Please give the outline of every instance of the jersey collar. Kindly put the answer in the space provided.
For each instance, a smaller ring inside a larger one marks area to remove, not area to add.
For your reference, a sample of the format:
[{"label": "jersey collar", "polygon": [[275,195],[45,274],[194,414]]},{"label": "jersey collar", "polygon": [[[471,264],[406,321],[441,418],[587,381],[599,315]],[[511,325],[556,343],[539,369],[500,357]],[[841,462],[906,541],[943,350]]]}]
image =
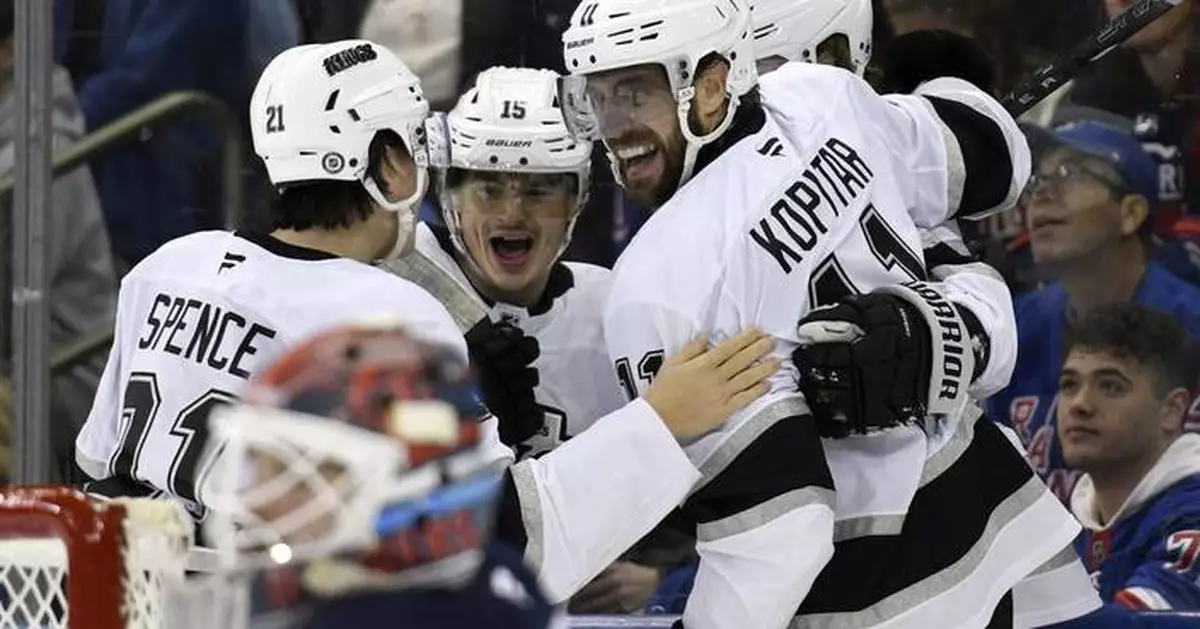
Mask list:
[{"label": "jersey collar", "polygon": [[339,256],[328,252],[287,243],[267,234],[239,231],[235,231],[234,235],[256,245],[269,252],[278,256],[292,259],[308,261],[318,261],[339,259]]},{"label": "jersey collar", "polygon": [[766,120],[765,113],[761,105],[755,102],[744,102],[735,113],[733,122],[725,133],[715,140],[700,148],[693,173],[693,177],[709,164],[716,160],[719,156],[745,138],[759,132],[765,124]]}]

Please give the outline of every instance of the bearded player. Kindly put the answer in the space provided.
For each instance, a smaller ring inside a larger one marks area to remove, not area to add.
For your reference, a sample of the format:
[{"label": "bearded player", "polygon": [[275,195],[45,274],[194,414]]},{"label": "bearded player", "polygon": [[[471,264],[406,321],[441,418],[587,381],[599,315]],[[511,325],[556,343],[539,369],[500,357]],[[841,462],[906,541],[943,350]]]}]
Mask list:
[{"label": "bearded player", "polygon": [[[748,6],[738,0],[701,0],[655,3],[599,0],[580,4],[563,39],[567,66],[574,76],[563,91],[573,128],[604,141],[625,186],[635,200],[659,207],[618,261],[605,318],[605,338],[615,365],[637,364],[705,329],[718,338],[752,321],[776,338],[789,361],[768,396],[686,449],[704,475],[681,510],[694,526],[701,566],[682,623],[685,627],[774,627],[815,622],[870,626],[1005,626],[1012,622],[1011,587],[1069,545],[1079,527],[1046,491],[1004,436],[987,419],[966,412],[969,391],[989,357],[970,343],[968,316],[928,282],[916,227],[999,210],[1014,204],[1029,172],[1028,150],[1014,122],[993,99],[964,81],[936,78],[908,99],[882,99],[852,73],[813,64],[790,64],[757,80]],[[853,333],[854,321],[900,329],[882,342],[878,334],[841,347],[800,346],[807,332],[795,326],[805,314],[823,332]],[[880,369],[903,375],[880,390],[861,390],[855,352],[873,355]],[[628,384],[639,390],[653,382],[654,373],[633,371]],[[915,331],[923,321],[937,322],[924,339]],[[846,299],[863,292],[890,295],[885,299]],[[821,306],[852,308],[855,320]],[[832,355],[818,362],[805,356],[823,349]],[[952,583],[939,579],[949,569],[960,577]]]}]

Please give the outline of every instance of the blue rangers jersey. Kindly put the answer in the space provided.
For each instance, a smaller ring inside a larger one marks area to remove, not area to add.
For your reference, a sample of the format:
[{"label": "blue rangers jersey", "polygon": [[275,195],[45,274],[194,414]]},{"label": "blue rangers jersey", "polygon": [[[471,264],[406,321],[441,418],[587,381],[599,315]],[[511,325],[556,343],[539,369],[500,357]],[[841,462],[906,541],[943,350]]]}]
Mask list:
[{"label": "blue rangers jersey", "polygon": [[390,624],[407,629],[567,629],[565,615],[548,602],[517,550],[494,542],[489,548],[479,571],[472,581],[458,590],[410,590],[367,593],[333,599],[314,599],[301,590],[297,573],[271,572],[255,585],[255,607],[252,629],[372,629]]},{"label": "blue rangers jersey", "polygon": [[1084,526],[1077,548],[1091,572],[1103,601],[1139,611],[1200,610],[1200,434],[1185,434],[1176,440],[1142,479],[1110,522],[1101,524],[1094,506],[1094,488],[1090,476],[1082,476],[1071,496],[1071,508]]},{"label": "blue rangers jersey", "polygon": [[[1030,461],[1052,491],[1066,504],[1080,473],[1066,467],[1056,432],[1056,413],[1059,376],[1064,357],[1063,352],[1068,323],[1068,297],[1063,285],[1056,283],[1043,289],[1020,296],[1014,302],[1018,333],[1018,355],[1013,375],[1007,388],[988,399],[988,413],[991,418],[1013,428],[1027,449]],[[1194,337],[1200,337],[1200,289],[1185,282],[1154,263],[1150,263],[1132,301],[1141,305],[1174,314]],[[1189,421],[1193,426],[1200,417],[1200,400],[1189,410]]]}]

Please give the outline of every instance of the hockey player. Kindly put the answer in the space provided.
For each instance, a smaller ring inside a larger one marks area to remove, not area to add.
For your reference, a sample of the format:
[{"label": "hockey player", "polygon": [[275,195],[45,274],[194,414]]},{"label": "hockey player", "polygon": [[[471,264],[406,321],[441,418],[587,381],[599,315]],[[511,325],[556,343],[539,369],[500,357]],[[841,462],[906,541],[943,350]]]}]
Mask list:
[{"label": "hockey player", "polygon": [[[1007,385],[1017,356],[1016,328],[1011,293],[999,273],[976,259],[966,248],[955,220],[921,232],[925,262],[932,276],[944,280],[945,297],[960,311],[974,342],[984,343],[987,364],[977,364],[970,391],[974,400],[982,401]],[[764,73],[785,63],[813,61],[838,66],[861,75],[871,60],[873,19],[872,5],[866,0],[754,0],[752,9],[758,70]],[[883,86],[910,91],[937,70],[971,79],[974,85],[991,90],[987,59],[969,39],[942,31],[917,31],[899,37],[889,47],[890,56],[879,63],[884,69]],[[1041,567],[1012,591],[1015,625],[1036,626],[1073,618],[1099,604],[1082,564],[1068,548]],[[910,367],[903,362],[881,363],[876,355],[836,345],[817,346],[804,350],[807,374],[837,366],[848,374],[851,370],[863,389],[871,390],[903,378]],[[871,302],[890,299],[882,294],[860,297],[855,305],[821,313],[816,318],[826,321],[840,317],[853,325],[853,341],[866,346],[908,341],[929,342],[928,330],[937,327],[934,320],[923,326],[872,325],[862,316],[871,309]],[[804,329],[811,341],[838,342],[840,333],[823,334],[811,324]],[[919,399],[898,397],[890,401],[898,408],[917,408]],[[1004,425],[1000,427],[1020,449],[1020,438]],[[921,386],[908,388],[902,395],[915,395]],[[921,217],[920,207],[908,213]],[[931,54],[935,52],[955,52],[951,55]]]},{"label": "hockey player", "polygon": [[[276,229],[271,235],[207,232],[176,239],[142,261],[124,280],[119,299],[116,339],[93,408],[76,444],[79,466],[96,481],[89,488],[99,496],[166,494],[183,502],[200,519],[206,514],[202,480],[215,458],[206,454],[207,416],[213,406],[241,396],[251,378],[301,338],[352,318],[394,316],[423,338],[455,347],[465,362],[469,347],[448,313],[430,294],[370,264],[401,253],[412,244],[413,211],[426,182],[424,126],[429,110],[415,78],[391,53],[369,42],[356,40],[295,48],[280,54],[264,72],[250,105],[255,146],[280,194],[273,209]],[[676,441],[701,435],[766,391],[761,381],[778,366],[770,361],[755,365],[771,344],[752,331],[711,352],[684,354],[664,368],[674,374],[600,423],[593,432],[623,443],[626,459],[580,447],[543,461],[533,461],[507,475],[499,518],[519,546],[545,560],[536,563],[549,591],[564,598],[609,564],[672,507],[664,495],[680,501],[699,474]],[[487,338],[469,354],[494,364],[473,364],[477,371],[502,375],[484,387],[513,398],[531,394],[516,377],[526,366],[502,354],[505,338]],[[619,492],[654,497],[636,505],[641,519],[599,509],[605,497]],[[488,417],[481,428],[496,465],[511,463],[514,454],[498,439],[497,419]],[[595,477],[594,469],[621,463],[604,478]],[[593,509],[558,507],[583,501]],[[536,514],[538,529],[521,525]]]},{"label": "hockey player", "polygon": [[626,402],[607,357],[602,335],[602,313],[609,282],[609,270],[594,265],[560,261],[586,199],[590,178],[591,143],[575,141],[567,130],[557,100],[557,74],[549,70],[497,67],[483,71],[445,119],[447,154],[431,158],[444,162],[435,175],[445,226],[422,223],[417,226],[416,249],[455,278],[489,308],[491,319],[513,323],[535,339],[541,353],[532,365],[538,372],[537,401],[543,413],[532,422],[501,422],[501,439],[515,447],[520,458],[545,454]]},{"label": "hockey player", "polygon": [[205,526],[219,558],[218,580],[255,579],[253,620],[283,629],[369,629],[388,619],[408,629],[547,629],[558,618],[517,551],[493,540],[492,530],[501,484],[479,422],[483,419],[475,382],[456,348],[419,341],[399,327],[353,325],[329,329],[297,345],[256,378],[242,404],[217,410],[212,417],[214,436],[226,448],[205,489],[215,508]]},{"label": "hockey player", "polygon": [[[881,365],[907,361],[909,376],[878,392],[829,387],[806,403],[790,370],[774,378],[772,393],[687,449],[704,475],[682,510],[695,524],[701,564],[682,624],[687,627],[784,627],[793,618],[859,626],[1002,626],[1012,621],[1008,590],[1067,546],[1079,529],[993,424],[964,410],[976,363],[988,364],[982,348],[967,348],[964,315],[927,283],[914,222],[930,227],[961,214],[981,214],[1012,205],[1029,174],[1029,152],[1015,123],[993,99],[960,79],[929,80],[915,95],[884,100],[849,72],[812,64],[789,64],[757,81],[746,5],[736,0],[695,0],[666,3],[602,0],[580,4],[563,39],[567,66],[578,79],[563,86],[570,120],[579,132],[603,139],[622,182],[635,200],[660,207],[618,261],[605,318],[605,336],[614,362],[635,364],[680,345],[699,329],[719,337],[752,321],[777,338],[785,355],[798,346],[796,324],[801,315],[858,293],[890,294],[861,317],[872,324],[911,327],[910,307],[938,323],[932,341],[874,346]],[[927,413],[946,418],[925,431],[910,421]],[[631,388],[648,386],[654,373],[631,373]],[[893,400],[922,399],[921,408],[896,407]],[[842,385],[849,373],[833,371],[827,382]],[[941,582],[948,570],[957,573],[954,582]]]},{"label": "hockey player", "polygon": [[[955,220],[931,227],[919,224],[924,260],[931,277],[943,280],[946,297],[960,310],[974,343],[983,344],[985,360],[977,364],[971,387],[972,397],[981,401],[1007,384],[1016,356],[1016,338],[1011,294],[999,273],[981,262],[967,249]],[[762,75],[789,62],[813,62],[840,67],[862,76],[871,60],[874,18],[871,0],[751,0],[756,68]],[[928,57],[914,49],[884,64],[892,74],[905,77],[906,83],[921,75],[932,79],[938,69],[953,74],[972,75],[980,72],[959,72],[967,64],[959,60],[934,61],[935,72],[925,67]],[[894,45],[909,49],[922,47],[920,40],[939,39],[943,33],[927,31],[905,34]],[[909,214],[923,223],[930,210],[910,207]],[[885,83],[897,83],[895,76],[884,76]],[[989,86],[973,83],[986,91]]]},{"label": "hockey player", "polygon": [[198,517],[205,513],[196,496],[209,410],[240,395],[251,377],[297,339],[351,316],[386,314],[401,317],[429,339],[462,338],[442,306],[423,290],[371,266],[372,262],[400,253],[411,244],[413,208],[425,192],[426,177],[423,126],[428,110],[416,77],[386,50],[364,40],[295,47],[278,55],[264,71],[251,100],[250,117],[254,146],[279,194],[270,208],[275,229],[271,234],[199,232],[171,241],[137,264],[121,281],[114,342],[91,412],[76,442],[76,463],[94,481],[88,488],[98,495],[143,495],[164,493],[180,500]]},{"label": "hockey player", "polygon": [[[541,411],[533,421],[500,421],[500,437],[515,448],[519,459],[539,457],[581,434],[600,418],[623,407],[627,401],[612,370],[602,335],[602,315],[609,284],[609,270],[593,265],[561,261],[589,189],[592,143],[574,141],[565,126],[556,93],[558,74],[548,70],[498,67],[483,71],[445,119],[447,153],[436,175],[445,226],[422,223],[417,226],[416,248],[488,306],[491,319],[513,323],[536,340],[540,353],[532,364],[538,376],[536,399]],[[576,507],[591,515],[611,514],[623,523],[607,525],[613,549],[623,553],[684,496],[661,490],[649,475],[641,481],[629,478],[618,491],[600,493],[582,488],[564,488],[559,506],[565,512]],[[606,428],[587,433],[574,442],[573,454],[611,462],[614,454],[628,450],[630,435]],[[525,500],[538,500],[536,478],[539,462],[513,466],[513,489]],[[524,536],[523,528],[546,529],[532,511],[502,523],[502,536]],[[531,542],[522,548],[535,567],[553,559]],[[644,520],[629,515],[648,511],[656,514]],[[574,592],[553,592],[556,601]],[[594,472],[585,466],[581,480]],[[643,566],[621,566],[631,571]],[[646,467],[641,462],[629,471]],[[594,530],[605,531],[598,521]]]}]

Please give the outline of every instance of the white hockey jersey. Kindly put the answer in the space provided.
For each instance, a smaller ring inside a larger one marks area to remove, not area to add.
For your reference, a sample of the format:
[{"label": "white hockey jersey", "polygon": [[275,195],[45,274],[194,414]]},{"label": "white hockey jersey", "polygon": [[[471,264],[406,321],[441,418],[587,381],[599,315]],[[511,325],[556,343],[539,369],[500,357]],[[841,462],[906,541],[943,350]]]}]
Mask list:
[{"label": "white hockey jersey", "polygon": [[[266,236],[246,236],[220,231],[194,233],[171,241],[136,265],[121,281],[114,342],[90,413],[76,441],[76,462],[91,478],[126,481],[116,493],[159,491],[178,498],[198,517],[204,511],[195,501],[209,412],[214,404],[237,399],[254,376],[294,344],[330,326],[380,318],[402,322],[421,338],[450,345],[466,360],[465,340],[443,307],[421,288],[368,265],[285,243]],[[494,442],[498,458],[507,454],[497,436]]]},{"label": "white hockey jersey", "polygon": [[[521,549],[553,603],[565,601],[657,525],[686,495],[700,475],[670,432],[645,400],[624,401],[604,350],[600,316],[609,284],[607,271],[586,265],[568,264],[547,291],[548,302],[529,310],[500,304],[490,307],[491,316],[512,318],[541,344],[541,355],[537,362],[541,384],[536,393],[543,405],[561,409],[567,417],[565,435],[554,430],[564,424],[548,411],[547,431],[524,444],[524,459],[510,466],[499,511],[496,536]],[[449,241],[424,224],[417,231],[417,249],[482,302],[452,258]]]},{"label": "white hockey jersey", "polygon": [[[610,270],[589,264],[565,262],[555,265],[542,300],[530,309],[502,303],[489,303],[489,317],[495,321],[508,320],[538,341],[540,355],[533,365],[540,375],[535,397],[545,412],[546,421],[541,432],[516,448],[518,459],[544,454],[586,429],[597,419],[624,406],[627,401],[618,384],[607,355],[603,338],[602,315],[610,284]],[[416,232],[416,249],[466,287],[471,285],[454,258],[448,232],[421,222]]]},{"label": "white hockey jersey", "polygon": [[[724,138],[702,150],[697,174],[647,222],[617,263],[605,323],[605,337],[618,373],[629,389],[645,391],[663,354],[675,351],[703,330],[719,340],[755,324],[774,336],[784,365],[768,395],[686,450],[704,476],[681,510],[696,526],[701,564],[683,621],[689,629],[720,629],[800,627],[983,627],[1012,586],[1068,546],[1079,528],[991,423],[970,414],[929,434],[913,426],[823,443],[810,419],[790,361],[797,319],[809,309],[887,284],[926,278],[920,238],[908,208],[948,208],[968,180],[934,110],[918,98],[884,100],[850,73],[817,64],[793,64],[761,79],[762,107],[745,106]],[[928,226],[940,224],[945,216],[929,216]]]}]

